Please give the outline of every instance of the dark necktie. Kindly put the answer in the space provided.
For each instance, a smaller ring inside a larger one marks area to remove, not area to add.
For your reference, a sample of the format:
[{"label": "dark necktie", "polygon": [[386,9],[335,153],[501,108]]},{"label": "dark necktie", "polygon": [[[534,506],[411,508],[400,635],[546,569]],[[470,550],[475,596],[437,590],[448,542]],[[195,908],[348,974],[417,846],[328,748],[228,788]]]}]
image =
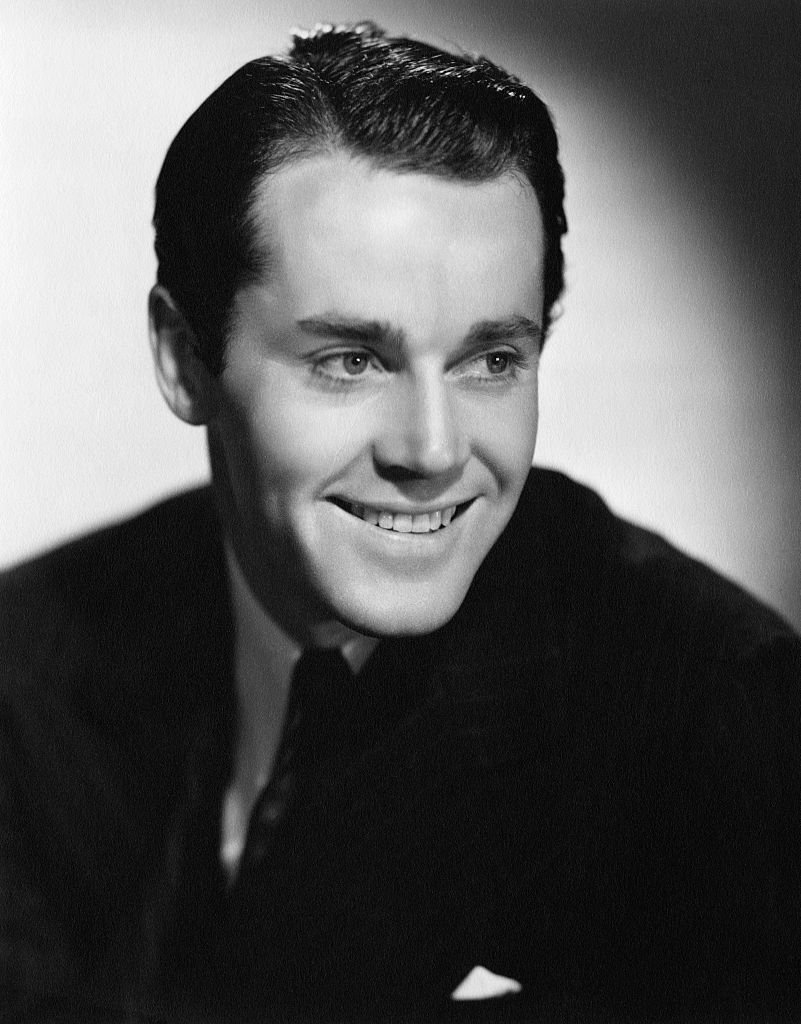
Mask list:
[{"label": "dark necktie", "polygon": [[304,817],[304,809],[317,800],[328,774],[344,761],[353,742],[353,711],[359,702],[354,677],[339,650],[312,649],[305,651],[293,672],[287,710],[272,777],[260,794],[253,809],[237,877],[227,899],[227,919],[216,958],[220,979],[217,985],[222,993],[236,994],[244,1007],[261,1005],[262,998],[274,998],[278,990],[300,977],[302,964],[292,962],[294,953],[304,942],[304,927],[295,910],[304,893],[293,880],[297,858],[303,861],[305,843],[317,848],[317,836]]},{"label": "dark necktie", "polygon": [[267,858],[277,829],[289,809],[301,781],[309,779],[344,754],[352,739],[351,731],[355,681],[350,669],[339,649],[310,648],[303,653],[293,673],[287,712],[271,779],[261,792],[251,815],[245,847],[239,869],[239,880],[244,883],[249,873]]}]

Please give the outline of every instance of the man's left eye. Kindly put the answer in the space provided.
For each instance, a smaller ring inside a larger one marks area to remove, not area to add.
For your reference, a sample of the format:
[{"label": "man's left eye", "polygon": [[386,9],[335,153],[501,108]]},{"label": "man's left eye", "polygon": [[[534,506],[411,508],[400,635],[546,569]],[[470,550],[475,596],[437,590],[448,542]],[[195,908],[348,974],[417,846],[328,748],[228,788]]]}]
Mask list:
[{"label": "man's left eye", "polygon": [[338,357],[341,362],[342,368],[347,375],[352,376],[356,376],[362,374],[368,368],[370,361],[369,356],[364,353],[358,352],[348,352],[342,354]]},{"label": "man's left eye", "polygon": [[514,350],[504,349],[496,349],[475,354],[457,367],[457,374],[467,382],[504,384],[513,382],[518,378],[520,371],[526,368],[528,361],[522,354]]},{"label": "man's left eye", "polygon": [[509,353],[503,352],[492,352],[485,355],[486,366],[490,374],[496,375],[504,373],[509,368],[511,361],[511,357]]}]

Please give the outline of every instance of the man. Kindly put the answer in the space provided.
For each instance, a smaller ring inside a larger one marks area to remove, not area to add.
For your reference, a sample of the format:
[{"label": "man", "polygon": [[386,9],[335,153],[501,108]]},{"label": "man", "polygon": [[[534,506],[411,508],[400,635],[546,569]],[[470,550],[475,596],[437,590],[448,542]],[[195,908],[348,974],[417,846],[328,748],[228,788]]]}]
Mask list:
[{"label": "man", "polygon": [[557,474],[530,471],[537,427],[537,362],[562,285],[563,183],[551,117],[532,92],[487,61],[451,55],[365,25],[299,34],[289,56],[250,62],[202,104],[173,142],[156,185],[157,279],[150,300],[152,346],[159,385],[174,414],[207,429],[214,490],[190,493],[8,573],[3,582],[4,739],[2,947],[10,1018],[220,1020],[486,1018],[613,1020],[791,1015],[798,1008],[801,944],[799,676],[801,645],[788,626],[737,588],[640,529],[616,519],[596,496]]}]

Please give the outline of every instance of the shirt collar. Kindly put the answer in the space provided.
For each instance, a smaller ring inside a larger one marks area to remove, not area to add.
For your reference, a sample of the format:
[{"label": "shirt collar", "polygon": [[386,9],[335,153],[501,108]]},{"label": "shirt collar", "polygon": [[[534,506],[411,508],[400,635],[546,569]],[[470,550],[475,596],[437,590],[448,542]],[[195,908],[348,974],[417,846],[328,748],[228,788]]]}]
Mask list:
[{"label": "shirt collar", "polygon": [[[226,543],[226,559],[234,626],[234,658],[236,691],[241,714],[259,716],[264,709],[265,680],[269,680],[272,686],[287,691],[293,670],[302,652],[302,647],[264,609],[250,587],[230,545]],[[354,674],[358,674],[378,644],[375,638],[355,634],[341,646],[342,653]]]}]

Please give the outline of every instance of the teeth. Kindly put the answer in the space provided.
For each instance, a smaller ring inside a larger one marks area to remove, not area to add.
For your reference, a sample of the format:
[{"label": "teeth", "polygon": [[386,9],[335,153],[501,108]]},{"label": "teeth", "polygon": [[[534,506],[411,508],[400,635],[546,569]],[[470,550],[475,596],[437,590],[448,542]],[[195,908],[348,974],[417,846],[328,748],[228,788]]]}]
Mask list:
[{"label": "teeth", "polygon": [[423,533],[430,532],[432,528],[430,521],[431,518],[429,514],[418,514],[411,517],[411,532],[418,533]]},{"label": "teeth", "polygon": [[350,507],[351,513],[372,525],[385,530],[403,533],[426,533],[433,532],[450,524],[456,512],[456,506],[452,506],[429,513],[416,514],[402,513],[396,514],[354,503]]},{"label": "teeth", "polygon": [[393,530],[400,533],[408,533],[412,532],[412,518],[411,514],[401,513],[394,515]]}]

